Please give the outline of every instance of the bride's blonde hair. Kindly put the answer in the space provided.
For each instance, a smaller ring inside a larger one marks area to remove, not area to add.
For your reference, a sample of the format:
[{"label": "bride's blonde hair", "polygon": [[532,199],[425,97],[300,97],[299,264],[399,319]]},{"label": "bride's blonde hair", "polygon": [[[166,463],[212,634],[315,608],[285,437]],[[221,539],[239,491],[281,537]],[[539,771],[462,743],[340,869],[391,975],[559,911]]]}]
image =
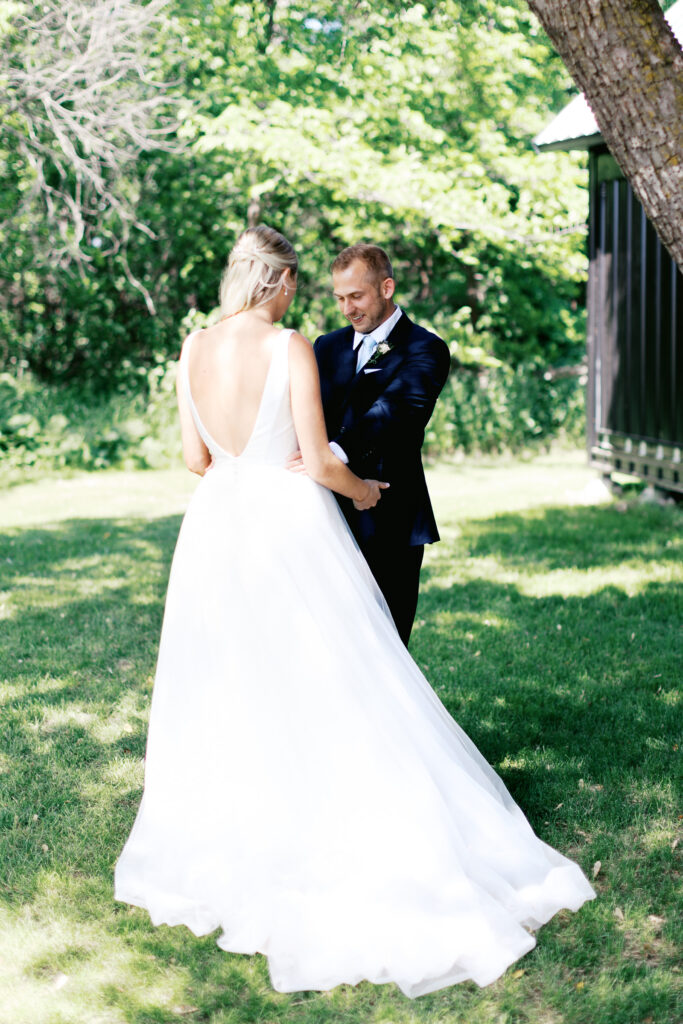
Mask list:
[{"label": "bride's blonde hair", "polygon": [[287,239],[276,230],[265,225],[259,225],[242,232],[231,252],[221,280],[219,295],[221,313],[224,317],[263,305],[274,297],[282,285],[282,273],[288,268],[295,277],[298,267],[298,260],[294,249]]}]

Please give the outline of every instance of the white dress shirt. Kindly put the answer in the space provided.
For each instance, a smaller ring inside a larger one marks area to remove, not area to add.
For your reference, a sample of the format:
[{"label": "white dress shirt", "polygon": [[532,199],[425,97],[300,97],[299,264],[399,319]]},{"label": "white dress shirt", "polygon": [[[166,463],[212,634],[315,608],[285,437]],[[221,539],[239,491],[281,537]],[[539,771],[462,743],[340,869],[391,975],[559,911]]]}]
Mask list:
[{"label": "white dress shirt", "polygon": [[401,307],[397,306],[389,318],[376,327],[373,331],[366,335],[362,334],[358,332],[354,332],[353,350],[357,351],[362,342],[367,338],[373,340],[373,351],[378,344],[386,340],[402,315]]},{"label": "white dress shirt", "polygon": [[[371,332],[367,335],[362,334],[354,331],[353,350],[357,351],[362,342],[367,338],[371,338],[373,342],[372,352],[382,342],[386,340],[389,335],[396,325],[402,314],[401,308],[398,305],[390,317],[379,325]],[[346,464],[348,464],[348,457],[339,444],[333,441],[329,442],[332,452]],[[364,364],[365,360],[356,366],[358,373]]]}]

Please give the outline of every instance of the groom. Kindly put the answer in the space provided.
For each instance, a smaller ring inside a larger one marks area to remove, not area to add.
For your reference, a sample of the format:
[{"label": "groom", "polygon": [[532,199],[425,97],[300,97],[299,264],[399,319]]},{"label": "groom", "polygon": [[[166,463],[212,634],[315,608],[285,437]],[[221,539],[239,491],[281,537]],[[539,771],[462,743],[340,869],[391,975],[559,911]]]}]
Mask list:
[{"label": "groom", "polygon": [[332,263],[333,288],[339,307],[350,326],[319,337],[315,344],[327,430],[332,449],[357,475],[382,480],[390,484],[375,509],[357,511],[350,500],[337,496],[340,506],[388,604],[401,637],[407,646],[416,612],[420,570],[425,544],[439,540],[420,455],[426,426],[450,370],[449,349],[440,338],[412,322],[393,301],[395,285],[391,263],[384,250],[375,245],[359,244],[344,249]]}]

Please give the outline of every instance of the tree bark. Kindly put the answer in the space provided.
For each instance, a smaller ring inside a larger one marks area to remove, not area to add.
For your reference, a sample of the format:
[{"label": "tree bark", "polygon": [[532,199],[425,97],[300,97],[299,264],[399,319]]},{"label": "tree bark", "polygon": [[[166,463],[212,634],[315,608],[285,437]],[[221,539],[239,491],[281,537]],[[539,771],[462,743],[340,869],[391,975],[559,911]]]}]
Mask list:
[{"label": "tree bark", "polygon": [[262,40],[259,48],[262,53],[266,52],[272,39],[275,25],[275,13],[277,4],[277,0],[266,0],[265,4],[266,10],[266,23]]},{"label": "tree bark", "polygon": [[683,53],[656,0],[528,0],[529,7],[537,16],[592,109],[606,143],[631,184],[661,240],[679,266],[683,267]]}]

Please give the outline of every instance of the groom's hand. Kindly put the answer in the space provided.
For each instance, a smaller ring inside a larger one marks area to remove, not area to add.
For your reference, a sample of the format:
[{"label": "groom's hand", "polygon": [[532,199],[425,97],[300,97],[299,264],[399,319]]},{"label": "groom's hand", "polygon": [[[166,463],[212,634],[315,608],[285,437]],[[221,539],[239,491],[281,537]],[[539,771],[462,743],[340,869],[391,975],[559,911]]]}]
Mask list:
[{"label": "groom's hand", "polygon": [[368,485],[369,489],[367,494],[363,500],[354,500],[353,505],[358,510],[365,510],[375,507],[381,497],[381,491],[385,489],[389,488],[390,484],[385,482],[381,482],[374,480],[366,479],[364,482]]},{"label": "groom's hand", "polygon": [[300,450],[297,450],[288,457],[286,461],[286,467],[289,471],[306,474],[306,470]]}]

